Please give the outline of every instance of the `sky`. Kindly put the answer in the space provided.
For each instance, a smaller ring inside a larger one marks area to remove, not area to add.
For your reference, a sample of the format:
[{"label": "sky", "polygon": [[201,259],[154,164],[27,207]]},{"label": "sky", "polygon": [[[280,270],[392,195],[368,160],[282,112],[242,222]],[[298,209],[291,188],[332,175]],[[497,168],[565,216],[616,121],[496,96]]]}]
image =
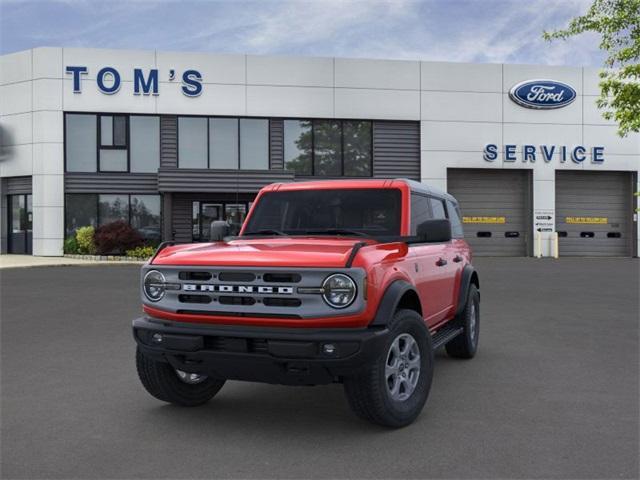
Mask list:
[{"label": "sky", "polygon": [[566,41],[545,42],[541,37],[543,31],[564,27],[570,19],[586,11],[592,0],[278,0],[186,0],[180,1],[134,0],[123,1],[109,0],[0,0],[0,54],[41,46],[85,47],[205,52],[405,59],[435,61],[601,66],[604,56],[598,49],[599,38],[591,33]]}]

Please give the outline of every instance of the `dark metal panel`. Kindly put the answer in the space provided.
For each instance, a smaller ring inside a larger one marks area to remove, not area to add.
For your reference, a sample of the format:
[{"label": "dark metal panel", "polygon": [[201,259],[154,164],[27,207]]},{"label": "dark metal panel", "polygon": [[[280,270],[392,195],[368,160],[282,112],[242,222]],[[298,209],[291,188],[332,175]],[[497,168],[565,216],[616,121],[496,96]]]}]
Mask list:
[{"label": "dark metal panel", "polygon": [[474,220],[484,222],[493,217],[504,217],[506,223],[464,223],[464,231],[465,239],[471,246],[475,255],[482,256],[526,256],[530,242],[531,220],[530,203],[528,199],[529,185],[532,177],[527,170],[459,169],[447,169],[447,191],[458,200],[463,217],[481,217]]},{"label": "dark metal panel", "polygon": [[158,175],[158,189],[162,192],[231,192],[254,193],[268,184],[293,181],[293,173],[282,170],[239,170],[185,169],[179,168],[169,169],[161,168]]},{"label": "dark metal panel", "polygon": [[171,116],[165,115],[160,117],[160,163],[161,167],[177,167],[177,147],[178,137],[177,116]]},{"label": "dark metal panel", "polygon": [[419,122],[375,121],[373,125],[373,176],[379,178],[407,178],[420,181],[420,129]]},{"label": "dark metal panel", "polygon": [[6,177],[6,194],[10,195],[17,194],[32,194],[32,176],[23,176],[21,177]]},{"label": "dark metal panel", "polygon": [[158,193],[157,174],[129,173],[65,173],[65,193]]},{"label": "dark metal panel", "polygon": [[192,205],[193,199],[186,196],[173,195],[172,210],[172,230],[173,240],[180,242],[192,242]]},{"label": "dark metal panel", "polygon": [[284,169],[284,120],[280,119],[270,119],[270,169]]},{"label": "dark metal panel", "polygon": [[[631,201],[632,197],[632,174],[627,172],[556,171],[556,230],[559,234],[559,256],[633,256],[633,218]],[[593,222],[597,219],[607,219],[605,223],[567,223],[568,217],[574,220],[578,218],[586,222]]]}]

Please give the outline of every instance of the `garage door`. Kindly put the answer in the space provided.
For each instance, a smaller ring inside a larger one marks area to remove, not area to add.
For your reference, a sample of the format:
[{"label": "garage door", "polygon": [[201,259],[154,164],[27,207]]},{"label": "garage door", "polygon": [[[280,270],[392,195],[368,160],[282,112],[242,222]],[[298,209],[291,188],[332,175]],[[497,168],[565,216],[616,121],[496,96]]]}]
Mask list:
[{"label": "garage door", "polygon": [[527,170],[453,169],[449,169],[447,183],[449,192],[459,201],[463,217],[465,238],[472,247],[475,255],[494,256],[526,256],[528,252],[529,209],[530,175]]},{"label": "garage door", "polygon": [[557,171],[556,176],[556,228],[559,238],[559,256],[632,256],[633,237],[632,230],[632,178],[630,172],[591,172]]}]

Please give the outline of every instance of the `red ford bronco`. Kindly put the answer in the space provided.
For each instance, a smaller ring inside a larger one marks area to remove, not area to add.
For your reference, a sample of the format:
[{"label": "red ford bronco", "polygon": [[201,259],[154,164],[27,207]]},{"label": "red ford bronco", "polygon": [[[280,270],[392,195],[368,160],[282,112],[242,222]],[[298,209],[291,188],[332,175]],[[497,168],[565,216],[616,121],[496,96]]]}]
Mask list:
[{"label": "red ford bronco", "polygon": [[201,244],[162,244],[152,259],[142,268],[141,285],[144,316],[133,321],[138,375],[146,390],[157,399],[184,406],[197,406],[210,400],[228,379],[295,385],[343,383],[350,405],[357,415],[384,426],[399,427],[409,424],[420,414],[429,393],[433,374],[434,350],[443,345],[450,356],[469,359],[476,353],[479,333],[479,278],[471,264],[471,251],[463,239],[460,213],[456,200],[446,193],[410,180],[338,180],[269,185],[260,191],[238,236],[227,237],[226,224],[211,226],[216,242]]}]

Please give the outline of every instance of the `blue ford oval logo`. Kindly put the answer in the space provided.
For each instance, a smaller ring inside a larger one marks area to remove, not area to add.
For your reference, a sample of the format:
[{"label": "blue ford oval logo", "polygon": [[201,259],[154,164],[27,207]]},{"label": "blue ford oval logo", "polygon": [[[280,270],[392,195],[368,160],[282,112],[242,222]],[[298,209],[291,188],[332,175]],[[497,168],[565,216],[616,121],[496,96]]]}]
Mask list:
[{"label": "blue ford oval logo", "polygon": [[563,107],[568,105],[574,101],[576,97],[576,91],[569,85],[557,81],[540,79],[541,80],[530,80],[522,82],[512,87],[509,93],[511,99],[515,102],[524,107],[538,109],[554,109]]}]

